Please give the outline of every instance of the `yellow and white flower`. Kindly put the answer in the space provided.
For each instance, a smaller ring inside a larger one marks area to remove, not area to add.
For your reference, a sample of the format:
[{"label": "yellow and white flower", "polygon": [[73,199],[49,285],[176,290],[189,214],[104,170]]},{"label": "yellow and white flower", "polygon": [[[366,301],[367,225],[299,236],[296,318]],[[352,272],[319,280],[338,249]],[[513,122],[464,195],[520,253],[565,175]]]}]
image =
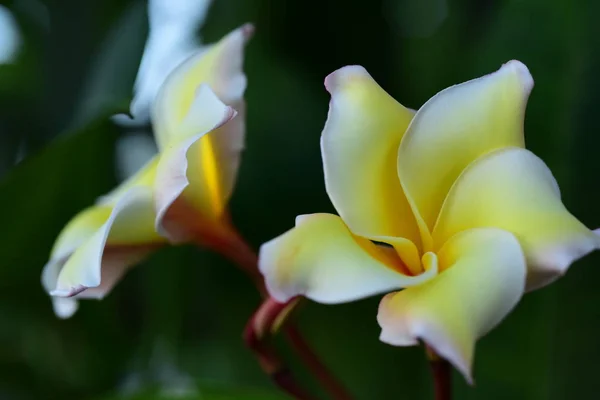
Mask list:
[{"label": "yellow and white flower", "polygon": [[361,66],[349,66],[339,69],[326,78],[325,85],[331,96],[330,109],[321,140],[321,146],[327,192],[339,215],[316,214],[297,216],[295,228],[263,245],[260,252],[260,267],[272,297],[282,302],[300,294],[320,303],[341,303],[380,293],[388,293],[381,302],[378,315],[382,341],[397,346],[415,345],[421,339],[441,356],[449,360],[470,381],[475,342],[504,318],[518,302],[524,292],[544,286],[564,274],[572,262],[600,246],[600,238],[569,213],[562,203],[557,183],[545,163],[524,147],[523,126],[526,104],[534,82],[526,66],[517,61],[510,61],[494,73],[441,91],[416,112],[402,106],[384,91]]},{"label": "yellow and white flower", "polygon": [[246,78],[242,70],[244,46],[252,31],[251,25],[246,25],[226,35],[221,41],[190,56],[169,74],[153,104],[152,121],[159,152],[141,170],[110,193],[100,198],[96,204],[78,214],[64,229],[58,237],[42,275],[43,286],[53,297],[55,312],[62,317],[70,317],[77,308],[76,298],[103,298],[122,275],[126,269],[156,248],[166,243],[196,242],[214,244],[231,234],[227,220],[226,205],[233,189],[244,143],[245,124],[243,95],[246,87]]}]

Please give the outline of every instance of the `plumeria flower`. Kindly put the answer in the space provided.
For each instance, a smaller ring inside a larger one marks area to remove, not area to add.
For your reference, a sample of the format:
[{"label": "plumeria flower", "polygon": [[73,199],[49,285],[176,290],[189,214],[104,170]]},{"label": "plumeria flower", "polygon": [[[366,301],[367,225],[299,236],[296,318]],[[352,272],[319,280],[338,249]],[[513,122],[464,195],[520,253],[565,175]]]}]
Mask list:
[{"label": "plumeria flower", "polygon": [[475,342],[501,321],[517,303],[525,291],[542,287],[564,274],[572,262],[600,246],[600,239],[567,211],[562,203],[557,183],[545,163],[524,147],[523,127],[526,104],[533,82],[526,65],[512,60],[494,73],[441,91],[416,112],[402,106],[386,93],[361,66],[349,66],[339,69],[326,78],[325,85],[331,96],[329,115],[320,139],[327,192],[339,215],[323,214],[298,215],[294,228],[262,246],[260,253],[260,267],[271,295],[282,303],[300,294],[320,303],[342,303],[381,293],[388,293],[381,302],[377,319],[382,329],[380,340],[395,346],[416,345],[420,339],[442,357],[450,361],[470,383]]},{"label": "plumeria flower", "polygon": [[130,106],[130,112],[132,119],[125,115],[117,115],[115,119],[120,125],[144,125],[149,123],[152,105],[163,82],[173,69],[192,54],[200,52],[204,49],[198,37],[197,30],[204,21],[212,0],[148,0],[148,12],[149,32],[144,51],[134,86],[134,97]]},{"label": "plumeria flower", "polygon": [[153,105],[152,116],[153,126],[159,152],[139,171],[114,190],[99,199],[96,204],[78,214],[63,230],[57,240],[42,274],[43,287],[53,296],[55,312],[62,317],[70,317],[77,308],[76,298],[103,298],[127,269],[159,246],[169,243],[193,242],[216,247],[230,239],[233,233],[227,220],[226,205],[233,189],[240,160],[245,131],[243,95],[246,87],[246,78],[242,70],[244,46],[252,31],[251,25],[245,25],[229,34],[217,43],[185,60],[166,79]]}]

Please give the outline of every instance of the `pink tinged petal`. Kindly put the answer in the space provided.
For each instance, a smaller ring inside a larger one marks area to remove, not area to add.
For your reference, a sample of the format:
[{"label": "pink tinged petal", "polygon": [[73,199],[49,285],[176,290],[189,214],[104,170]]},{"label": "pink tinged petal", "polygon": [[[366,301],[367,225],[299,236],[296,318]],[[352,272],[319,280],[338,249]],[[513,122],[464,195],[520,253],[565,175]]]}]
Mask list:
[{"label": "pink tinged petal", "polygon": [[461,232],[449,240],[438,253],[441,274],[423,284],[384,296],[379,308],[378,321],[382,329],[380,338],[383,342],[396,346],[416,345],[421,339],[438,354],[449,361],[472,383],[471,373],[475,342],[498,324],[516,305],[524,291],[526,269],[524,257],[518,240],[509,232],[492,228],[483,228]]},{"label": "pink tinged petal", "polygon": [[522,245],[527,258],[528,270],[528,290],[546,285],[565,273],[572,262],[592,251],[600,247],[600,238],[587,228],[572,215],[568,211],[562,203],[558,186],[551,172],[542,160],[528,150],[517,148],[509,148],[496,151],[480,158],[471,164],[458,179],[452,188],[444,204],[438,221],[434,230],[434,240],[440,245],[457,232],[475,227],[497,227],[514,233]]},{"label": "pink tinged petal", "polygon": [[[243,97],[247,82],[243,69],[244,45],[251,36],[253,31],[252,25],[246,24],[226,36],[217,43],[206,48],[187,59],[169,75],[158,94],[152,114],[153,125],[159,149],[163,150],[174,137],[181,136],[179,126],[189,113],[195,98],[198,86],[203,83],[209,85],[219,98],[225,103],[234,107],[242,107]],[[243,140],[243,129],[237,135]]]},{"label": "pink tinged petal", "polygon": [[[111,212],[111,207],[107,206],[96,206],[87,208],[75,216],[65,227],[58,237],[53,247],[49,261],[44,267],[42,273],[41,282],[44,289],[48,294],[55,289],[59,275],[66,261],[76,249],[82,245],[87,240],[108,220]],[[75,313],[78,307],[76,299],[52,297],[52,302],[55,314],[60,318],[69,318]]]},{"label": "pink tinged petal", "polygon": [[127,246],[106,246],[102,258],[100,286],[94,287],[90,287],[76,295],[75,298],[101,299],[105,297],[125,274],[127,270],[142,260],[159,246],[159,244],[147,244],[149,245]]},{"label": "pink tinged petal", "polygon": [[155,196],[157,213],[156,220],[156,231],[173,242],[180,242],[188,239],[189,223],[191,218],[166,219],[168,211],[180,198],[206,218],[214,220],[218,219],[224,210],[226,200],[214,144],[213,136],[224,132],[217,130],[236,116],[236,111],[224,104],[207,85],[202,85],[198,88],[197,95],[188,114],[180,127],[191,133],[185,140],[173,143],[164,149],[157,167],[157,175],[155,183]]},{"label": "pink tinged petal", "polygon": [[420,215],[428,228],[432,229],[443,202],[450,188],[465,167],[478,157],[493,150],[509,146],[524,147],[523,130],[523,123],[527,99],[533,86],[533,81],[526,66],[514,60],[505,64],[497,71],[491,74],[444,90],[432,98],[418,111],[402,140],[398,155],[398,173],[403,186],[412,203],[415,214]]},{"label": "pink tinged petal", "polygon": [[380,247],[361,237],[352,234],[339,216],[328,214],[313,214],[296,217],[296,227],[260,247],[259,266],[261,272],[265,277],[268,291],[277,301],[284,302],[300,294],[319,303],[341,303],[355,300],[394,289],[420,284],[432,278],[437,272],[437,265],[427,258],[426,272],[418,276],[408,276],[402,273],[404,266],[394,251]]},{"label": "pink tinged petal", "polygon": [[[121,246],[130,246],[131,253],[117,257],[120,268],[126,268],[130,262],[139,260],[140,251],[147,252],[147,246],[152,247],[162,244],[162,240],[156,233],[153,226],[154,216],[152,193],[149,188],[137,187],[132,189],[119,200],[113,209],[108,219],[80,246],[65,261],[58,275],[56,285],[49,293],[54,296],[68,297],[76,295],[89,288],[97,288],[103,284],[102,279],[106,275],[107,281],[106,289],[114,283],[114,276],[120,277],[120,272],[116,272],[117,266],[108,264],[104,272],[105,251],[106,247]],[[96,297],[103,295],[96,292]]]},{"label": "pink tinged petal", "polygon": [[[82,298],[101,299],[105,297],[130,267],[136,264],[157,247],[157,245],[119,246],[109,246],[105,247],[102,255],[101,274],[101,282],[99,286],[90,288],[80,291],[74,291],[72,297],[58,297],[54,296],[51,298],[55,314],[62,319],[70,318],[78,309],[78,299]],[[59,260],[52,260],[45,265],[42,275],[42,283],[46,291],[53,294],[56,287],[60,273],[69,258]]]},{"label": "pink tinged petal", "polygon": [[321,137],[321,144],[327,193],[339,214],[354,233],[370,238],[375,235],[408,238],[419,245],[419,235],[414,217],[396,173],[398,147],[414,113],[397,102],[378,85],[362,66],[346,66],[332,73],[325,80],[325,85],[331,96],[328,118]]}]

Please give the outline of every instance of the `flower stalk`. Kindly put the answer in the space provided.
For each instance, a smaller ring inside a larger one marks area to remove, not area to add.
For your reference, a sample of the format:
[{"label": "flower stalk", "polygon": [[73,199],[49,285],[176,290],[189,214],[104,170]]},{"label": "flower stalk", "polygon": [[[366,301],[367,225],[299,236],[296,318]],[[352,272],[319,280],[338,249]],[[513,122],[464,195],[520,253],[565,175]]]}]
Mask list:
[{"label": "flower stalk", "polygon": [[261,367],[277,386],[298,400],[314,400],[295,380],[289,368],[283,359],[278,354],[272,343],[272,337],[282,329],[288,342],[299,358],[333,400],[352,400],[351,396],[320,360],[294,324],[289,322],[289,318],[300,302],[301,298],[294,298],[285,303],[279,303],[267,294],[263,279],[258,270],[258,258],[256,254],[242,237],[229,225],[228,234],[221,236],[212,236],[208,242],[206,236],[200,235],[202,247],[209,246],[233,262],[249,275],[262,296],[266,298],[249,320],[244,330],[243,337],[247,346],[256,356]]},{"label": "flower stalk", "polygon": [[432,375],[434,388],[435,400],[452,400],[452,375],[450,363],[446,360],[438,355],[430,346],[426,346],[426,353],[430,364],[430,368]]},{"label": "flower stalk", "polygon": [[285,304],[278,303],[269,298],[261,304],[261,305],[248,322],[244,330],[243,338],[246,344],[255,354],[262,368],[276,385],[295,398],[299,400],[311,400],[313,399],[294,379],[290,370],[283,360],[281,359],[272,345],[271,341],[273,329],[281,314],[286,313],[289,308],[293,308],[294,304],[289,303]]}]

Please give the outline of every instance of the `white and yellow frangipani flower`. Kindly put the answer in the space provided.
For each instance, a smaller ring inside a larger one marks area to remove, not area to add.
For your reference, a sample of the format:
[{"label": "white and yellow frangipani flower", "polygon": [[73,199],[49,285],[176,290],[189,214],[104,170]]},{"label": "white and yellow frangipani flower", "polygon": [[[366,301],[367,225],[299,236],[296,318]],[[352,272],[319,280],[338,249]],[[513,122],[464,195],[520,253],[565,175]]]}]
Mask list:
[{"label": "white and yellow frangipani flower", "polygon": [[330,109],[321,140],[321,146],[327,192],[339,215],[315,214],[298,216],[295,228],[261,246],[259,265],[270,294],[281,303],[300,294],[320,303],[340,303],[401,289],[386,295],[380,305],[378,317],[382,341],[397,346],[415,345],[421,339],[442,357],[448,359],[470,382],[475,342],[504,318],[518,302],[524,292],[546,285],[565,273],[572,262],[600,246],[600,238],[570,214],[562,204],[558,185],[544,162],[524,148],[523,125],[526,105],[533,81],[526,66],[517,61],[510,61],[492,74],[442,90],[416,112],[402,106],[384,91],[361,66],[349,66],[339,69],[326,78],[325,85],[331,96]]},{"label": "white and yellow frangipani flower", "polygon": [[63,318],[71,316],[77,308],[76,298],[103,298],[128,268],[154,249],[166,243],[194,242],[211,244],[230,234],[226,211],[226,204],[232,192],[243,147],[245,129],[243,96],[246,86],[246,78],[242,70],[244,46],[252,31],[251,25],[245,25],[229,34],[217,43],[186,59],[167,77],[153,106],[152,120],[159,151],[142,169],[111,192],[99,199],[96,204],[78,214],[63,230],[57,240],[42,274],[43,287],[53,297],[55,312]]}]

